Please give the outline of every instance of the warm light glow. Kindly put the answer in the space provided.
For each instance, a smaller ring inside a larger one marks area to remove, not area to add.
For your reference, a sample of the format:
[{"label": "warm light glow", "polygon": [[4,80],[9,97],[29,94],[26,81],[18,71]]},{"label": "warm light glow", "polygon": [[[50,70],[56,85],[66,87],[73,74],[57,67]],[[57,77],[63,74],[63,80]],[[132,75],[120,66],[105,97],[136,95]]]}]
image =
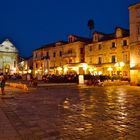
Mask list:
[{"label": "warm light glow", "polygon": [[36,70],[35,73],[36,75],[38,72],[38,70]]},{"label": "warm light glow", "polygon": [[96,68],[92,69],[95,71],[98,69]]},{"label": "warm light glow", "polygon": [[57,68],[58,71],[62,71],[62,68],[60,67]]},{"label": "warm light glow", "polygon": [[84,76],[83,75],[79,75],[79,84],[84,84]]},{"label": "warm light glow", "polygon": [[23,71],[24,74],[28,73],[26,72],[28,71]]},{"label": "warm light glow", "polygon": [[49,71],[46,69],[45,72],[46,73]]},{"label": "warm light glow", "polygon": [[90,68],[89,71],[91,74],[93,70],[93,68]]},{"label": "warm light glow", "polygon": [[82,64],[83,69],[86,70],[88,66],[85,62],[84,64]]},{"label": "warm light glow", "polygon": [[16,72],[16,68],[12,68],[12,71],[15,72]]},{"label": "warm light glow", "polygon": [[66,66],[64,69],[64,73],[68,71],[68,68]]},{"label": "warm light glow", "polygon": [[31,73],[31,69],[30,70],[29,68],[28,73]]},{"label": "warm light glow", "polygon": [[102,75],[102,71],[100,71],[99,70],[98,75]]},{"label": "warm light glow", "polygon": [[111,71],[114,69],[111,67],[110,67],[106,70]]},{"label": "warm light glow", "polygon": [[120,62],[120,66],[122,67],[126,64],[124,62]]},{"label": "warm light glow", "polygon": [[126,64],[123,62],[118,62],[113,66],[118,67],[122,67]]},{"label": "warm light glow", "polygon": [[136,65],[133,63],[132,63],[130,64],[130,68],[132,68]]}]

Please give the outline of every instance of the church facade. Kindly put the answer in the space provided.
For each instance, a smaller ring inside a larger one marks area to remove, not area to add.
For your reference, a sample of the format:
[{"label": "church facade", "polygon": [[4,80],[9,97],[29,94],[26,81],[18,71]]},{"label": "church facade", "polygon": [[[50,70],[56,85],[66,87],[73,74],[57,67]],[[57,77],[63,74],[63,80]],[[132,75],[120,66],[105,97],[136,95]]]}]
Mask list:
[{"label": "church facade", "polygon": [[0,44],[0,73],[8,74],[11,75],[18,72],[18,51],[16,47],[14,46],[10,40],[6,39],[5,41]]}]

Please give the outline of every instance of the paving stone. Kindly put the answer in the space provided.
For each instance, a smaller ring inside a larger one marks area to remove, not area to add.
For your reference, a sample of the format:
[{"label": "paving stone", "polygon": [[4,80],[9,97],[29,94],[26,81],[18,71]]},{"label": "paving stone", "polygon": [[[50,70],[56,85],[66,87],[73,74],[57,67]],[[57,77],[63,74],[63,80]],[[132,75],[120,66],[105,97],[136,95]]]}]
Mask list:
[{"label": "paving stone", "polygon": [[[140,128],[140,87],[135,88],[127,86],[99,87],[90,87],[90,88],[86,86],[82,87],[76,86],[58,86],[54,85],[56,86],[47,87],[47,91],[45,87],[33,89],[29,89],[28,94],[23,94],[24,92],[20,90],[10,88],[6,88],[6,91],[14,92],[14,98],[9,100],[10,99],[0,99],[0,140],[11,140],[65,140],[128,140],[139,140]],[[66,101],[70,102],[68,103],[66,108]]]}]

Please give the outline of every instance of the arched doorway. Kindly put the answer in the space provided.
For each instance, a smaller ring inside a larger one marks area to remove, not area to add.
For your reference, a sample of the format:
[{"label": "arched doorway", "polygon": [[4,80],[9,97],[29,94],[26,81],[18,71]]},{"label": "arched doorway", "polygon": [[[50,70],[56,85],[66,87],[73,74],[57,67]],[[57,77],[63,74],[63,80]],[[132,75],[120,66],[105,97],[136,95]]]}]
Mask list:
[{"label": "arched doorway", "polygon": [[10,70],[10,66],[11,65],[7,64],[4,66],[3,73],[9,74]]}]

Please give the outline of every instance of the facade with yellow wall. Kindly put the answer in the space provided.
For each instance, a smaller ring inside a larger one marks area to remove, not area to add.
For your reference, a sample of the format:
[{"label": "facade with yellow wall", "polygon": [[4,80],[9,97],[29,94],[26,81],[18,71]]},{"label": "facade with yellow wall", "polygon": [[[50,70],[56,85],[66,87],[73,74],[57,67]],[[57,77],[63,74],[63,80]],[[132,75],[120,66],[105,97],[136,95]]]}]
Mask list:
[{"label": "facade with yellow wall", "polygon": [[131,57],[130,62],[130,73],[131,83],[135,84],[133,85],[140,83],[140,3],[139,3],[129,6],[129,11],[130,27],[130,59]]},{"label": "facade with yellow wall", "polygon": [[126,77],[128,78],[129,76],[129,68],[130,56],[129,37],[129,31],[125,29],[118,27],[115,30],[115,32],[111,34],[106,34],[99,32],[94,32],[93,37],[93,41],[92,43],[85,46],[85,61],[88,65],[88,70],[87,68],[88,73],[90,73],[96,75],[100,75],[100,74],[113,76],[116,75]]},{"label": "facade with yellow wall", "polygon": [[125,78],[130,78],[131,82],[136,84],[140,82],[140,3],[139,3],[129,6],[130,26],[130,35],[128,30],[124,29],[120,27],[116,27],[113,34],[107,34],[99,32],[94,32],[92,42],[89,39],[73,35],[68,35],[68,42],[61,41],[54,43],[46,45],[33,51],[33,67],[34,75],[43,75],[48,73],[55,74],[64,74],[71,73],[84,74],[88,74],[101,75],[99,74],[114,76],[121,76]]},{"label": "facade with yellow wall", "polygon": [[39,75],[41,76],[47,74],[63,74],[74,73],[83,74],[85,70],[84,69],[85,64],[84,66],[85,55],[84,50],[85,44],[89,43],[90,40],[89,39],[73,35],[69,35],[68,37],[68,41],[67,42],[61,41],[54,43],[46,45],[33,51],[33,68],[34,74],[35,76]]}]

